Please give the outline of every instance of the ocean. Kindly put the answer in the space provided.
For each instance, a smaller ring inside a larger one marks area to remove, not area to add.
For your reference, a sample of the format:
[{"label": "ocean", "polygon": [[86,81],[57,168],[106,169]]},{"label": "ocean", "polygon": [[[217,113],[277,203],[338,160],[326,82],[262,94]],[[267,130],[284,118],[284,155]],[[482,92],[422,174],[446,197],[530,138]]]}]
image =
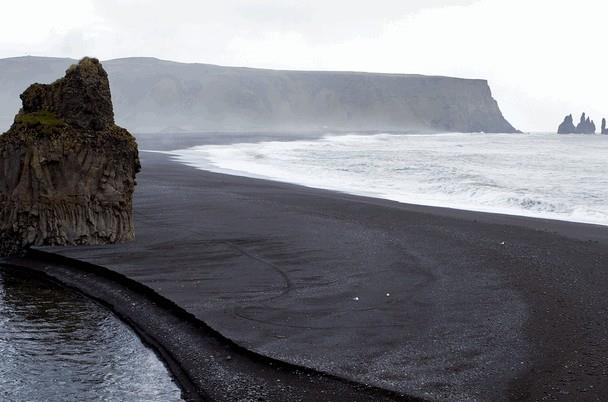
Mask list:
[{"label": "ocean", "polygon": [[447,133],[443,134],[423,134],[327,135],[317,140],[277,141],[223,145],[204,145],[171,152],[175,159],[190,166],[210,171],[279,181],[414,204],[608,225],[608,136],[591,135]]}]

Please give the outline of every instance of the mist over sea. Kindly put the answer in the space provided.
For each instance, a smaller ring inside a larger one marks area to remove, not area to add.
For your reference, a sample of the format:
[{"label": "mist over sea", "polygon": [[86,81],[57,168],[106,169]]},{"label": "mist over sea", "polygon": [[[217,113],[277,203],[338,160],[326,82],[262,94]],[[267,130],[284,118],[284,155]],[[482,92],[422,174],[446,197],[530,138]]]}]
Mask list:
[{"label": "mist over sea", "polygon": [[328,135],[318,140],[278,141],[224,145],[206,145],[171,152],[177,160],[200,169],[275,180],[416,204],[608,225],[608,136],[539,134],[449,134],[394,135],[390,134],[364,135]]}]

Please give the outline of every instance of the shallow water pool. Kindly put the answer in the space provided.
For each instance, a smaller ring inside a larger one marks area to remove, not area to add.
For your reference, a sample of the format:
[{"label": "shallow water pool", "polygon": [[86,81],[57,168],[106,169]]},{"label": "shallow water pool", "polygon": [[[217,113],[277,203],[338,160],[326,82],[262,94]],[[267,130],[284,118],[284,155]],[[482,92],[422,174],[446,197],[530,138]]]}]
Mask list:
[{"label": "shallow water pool", "polygon": [[0,266],[0,400],[17,401],[63,401],[80,400],[129,401],[182,401],[181,392],[166,368],[153,351],[145,346],[134,332],[108,310],[89,299],[73,291],[42,279],[28,272]]}]

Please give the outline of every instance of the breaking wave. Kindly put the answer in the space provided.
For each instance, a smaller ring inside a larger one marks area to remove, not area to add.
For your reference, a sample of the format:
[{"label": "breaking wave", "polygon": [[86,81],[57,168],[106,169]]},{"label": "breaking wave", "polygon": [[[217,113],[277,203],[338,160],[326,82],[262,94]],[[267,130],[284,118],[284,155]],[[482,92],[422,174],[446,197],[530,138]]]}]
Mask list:
[{"label": "breaking wave", "polygon": [[188,165],[211,171],[275,180],[416,204],[608,225],[608,136],[559,136],[552,134],[449,134],[394,135],[390,134],[364,135],[329,135],[317,140],[295,141],[280,141],[200,146],[171,152],[176,159]]}]

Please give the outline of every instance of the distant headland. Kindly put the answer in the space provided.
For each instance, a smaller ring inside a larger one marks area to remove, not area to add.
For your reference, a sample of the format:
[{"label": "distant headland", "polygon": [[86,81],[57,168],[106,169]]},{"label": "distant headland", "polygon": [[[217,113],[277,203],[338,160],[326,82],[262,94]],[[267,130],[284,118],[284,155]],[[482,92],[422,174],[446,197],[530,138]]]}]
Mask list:
[{"label": "distant headland", "polygon": [[[514,132],[518,131],[504,118],[486,80],[417,75],[347,72],[271,70],[173,62],[150,58],[126,58],[104,61],[114,98],[117,123],[133,132],[224,132],[228,131],[247,132],[393,131],[456,132]],[[19,109],[18,96],[31,82],[51,82],[76,61],[71,59],[36,57],[0,58],[0,130],[11,125],[15,112]]]},{"label": "distant headland", "polygon": [[[558,130],[558,134],[595,134],[597,128],[594,121],[588,116],[583,112],[580,118],[579,122],[575,127],[572,114],[566,116],[563,122],[559,125]],[[608,134],[608,130],[606,121],[603,117],[600,132],[602,134]]]}]

